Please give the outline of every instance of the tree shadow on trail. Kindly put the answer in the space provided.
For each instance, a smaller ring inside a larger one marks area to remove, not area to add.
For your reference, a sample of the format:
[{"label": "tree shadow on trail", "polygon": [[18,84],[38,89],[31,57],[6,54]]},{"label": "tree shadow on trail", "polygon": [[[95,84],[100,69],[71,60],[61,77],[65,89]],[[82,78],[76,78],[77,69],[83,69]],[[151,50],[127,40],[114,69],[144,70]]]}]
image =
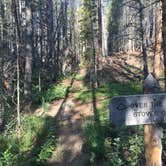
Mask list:
[{"label": "tree shadow on trail", "polygon": [[[65,97],[61,103],[57,115],[55,116],[56,128],[57,126],[59,130],[58,134],[59,136],[59,140],[58,142],[60,146],[60,149],[57,148],[50,161],[48,161],[46,165],[49,166],[70,166],[77,165],[84,166],[86,161],[86,159],[85,155],[80,148],[82,148],[82,144],[83,138],[82,128],[83,120],[81,116],[81,112],[78,112],[75,108],[76,104],[73,108],[68,107],[69,98],[71,99],[69,95],[70,91],[70,89],[73,85],[75,78],[76,74],[75,73],[73,77],[71,80],[70,84],[67,89]],[[57,155],[59,156],[57,159]]]},{"label": "tree shadow on trail", "polygon": [[47,165],[47,159],[51,157],[55,147],[56,147],[58,140],[57,142],[59,131],[61,126],[60,125],[59,117],[60,117],[62,112],[64,103],[66,102],[69,96],[70,88],[71,88],[73,84],[75,79],[76,73],[75,73],[72,78],[69,85],[66,90],[64,99],[63,100],[55,117],[44,117],[44,124],[42,128],[37,135],[36,141],[34,142],[32,147],[28,153],[26,154],[25,155],[25,160],[20,162],[23,163],[21,164],[27,166],[36,165]]},{"label": "tree shadow on trail", "polygon": [[58,113],[56,115],[55,120],[58,121],[58,117],[59,119],[61,113],[63,109],[63,107],[69,96],[70,90],[70,89],[73,85],[73,84],[75,80],[76,74],[75,72],[70,82],[70,84],[67,88],[65,94],[65,96],[58,110]]}]

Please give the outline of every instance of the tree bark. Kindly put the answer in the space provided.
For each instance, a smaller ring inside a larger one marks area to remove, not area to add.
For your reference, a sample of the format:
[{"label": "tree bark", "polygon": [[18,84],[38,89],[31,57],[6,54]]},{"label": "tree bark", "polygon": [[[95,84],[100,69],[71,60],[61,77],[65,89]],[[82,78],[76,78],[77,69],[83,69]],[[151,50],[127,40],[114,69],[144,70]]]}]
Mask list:
[{"label": "tree bark", "polygon": [[20,116],[20,47],[21,41],[20,30],[21,32],[20,27],[20,23],[19,19],[18,8],[19,0],[18,1],[16,0],[12,0],[13,11],[15,20],[16,28],[17,31],[16,36],[16,46],[17,62],[17,67],[16,65],[17,69],[17,135],[19,138],[20,134],[20,129],[21,125]]},{"label": "tree bark", "polygon": [[163,48],[164,60],[164,67],[165,81],[165,92],[166,90],[166,1],[165,0],[161,0],[162,2],[162,25],[163,23],[162,30],[163,44]]},{"label": "tree bark", "polygon": [[32,17],[32,13],[29,1],[26,1],[26,22],[25,35],[24,39],[25,43],[25,51],[26,49],[25,54],[26,54],[25,59],[25,70],[24,85],[24,89],[25,101],[28,105],[31,101],[31,92],[32,76],[32,24],[31,26],[32,20],[31,22]]},{"label": "tree bark", "polygon": [[99,55],[101,54],[102,56],[102,19],[101,4],[101,0],[97,0],[97,17],[98,31],[98,42],[97,40],[98,43]]},{"label": "tree bark", "polygon": [[162,45],[162,9],[161,4],[160,2],[158,9],[156,17],[157,18],[156,23],[155,41],[155,48],[154,63],[154,67],[153,72],[155,76],[156,79],[159,79],[161,66],[160,57],[161,59]]}]

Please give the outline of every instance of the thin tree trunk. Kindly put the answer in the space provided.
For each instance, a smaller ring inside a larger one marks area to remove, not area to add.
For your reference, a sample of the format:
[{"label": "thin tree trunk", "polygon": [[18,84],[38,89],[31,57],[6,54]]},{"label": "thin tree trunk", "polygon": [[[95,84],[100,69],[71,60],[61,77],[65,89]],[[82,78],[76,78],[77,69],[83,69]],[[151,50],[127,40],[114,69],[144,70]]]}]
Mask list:
[{"label": "thin tree trunk", "polygon": [[164,66],[165,80],[165,92],[166,90],[166,1],[165,0],[161,0],[162,2],[162,25],[163,23],[162,30],[163,42],[163,46],[164,60]]},{"label": "thin tree trunk", "polygon": [[26,57],[25,58],[25,69],[24,86],[24,90],[25,100],[26,104],[30,106],[29,103],[30,105],[31,99],[31,91],[32,75],[32,24],[31,26],[32,13],[31,8],[29,2],[26,2],[26,28],[25,32],[26,32],[24,40],[25,42]]},{"label": "thin tree trunk", "polygon": [[15,0],[12,0],[13,8],[13,10],[16,26],[17,31],[16,36],[16,46],[17,62],[17,134],[19,138],[20,134],[20,128],[21,124],[20,119],[20,45],[21,41],[20,30],[20,26],[18,12],[18,7],[19,1]]},{"label": "thin tree trunk", "polygon": [[158,8],[157,14],[156,19],[157,17],[156,23],[155,42],[155,48],[154,63],[154,67],[153,72],[155,76],[156,79],[159,79],[160,73],[161,64],[160,60],[162,48],[162,13],[161,2],[160,5]]},{"label": "thin tree trunk", "polygon": [[102,54],[102,19],[101,4],[101,0],[97,0],[97,17],[98,31],[98,44],[99,54],[103,55]]},{"label": "thin tree trunk", "polygon": [[147,59],[146,44],[146,39],[145,30],[143,22],[144,16],[143,12],[144,6],[140,0],[138,1],[140,8],[140,34],[142,46],[143,63],[144,78],[145,80],[148,75],[148,64]]}]

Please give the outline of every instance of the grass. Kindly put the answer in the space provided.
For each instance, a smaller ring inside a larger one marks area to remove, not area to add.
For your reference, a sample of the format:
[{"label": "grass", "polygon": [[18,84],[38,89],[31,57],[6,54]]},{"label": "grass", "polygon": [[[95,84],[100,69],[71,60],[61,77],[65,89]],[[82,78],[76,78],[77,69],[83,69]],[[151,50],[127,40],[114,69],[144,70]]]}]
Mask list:
[{"label": "grass", "polygon": [[[96,95],[97,99],[104,98],[101,103],[98,107],[99,121],[100,124],[98,124],[92,119],[88,122],[84,129],[85,134],[86,138],[85,149],[88,154],[91,165],[96,165],[99,160],[102,160],[103,164],[106,165],[116,166],[116,165],[120,166],[129,165],[133,166],[138,165],[142,165],[143,160],[144,156],[143,155],[143,147],[144,149],[142,133],[143,129],[142,126],[136,127],[116,127],[110,124],[109,113],[109,101],[113,96],[124,95],[128,95],[139,94],[142,92],[142,88],[141,84],[137,83],[127,83],[113,83],[101,86],[96,91]],[[83,91],[79,95],[75,97],[83,102],[91,101],[91,91]]]},{"label": "grass", "polygon": [[[54,100],[62,99],[65,98],[66,92],[68,88],[67,86],[63,84],[60,84],[56,83],[58,84],[53,84],[47,87],[41,89],[44,89],[40,92],[39,93],[38,86],[38,85],[35,86],[34,84],[32,87],[32,99],[33,103],[38,104],[42,104],[43,102],[48,103]],[[85,77],[80,74],[71,74],[73,75],[69,75],[62,77],[58,78],[58,81],[56,82],[60,82],[64,79],[70,79],[74,78],[75,81],[82,81],[84,78]],[[69,92],[74,93],[82,90],[81,89],[80,87],[70,87],[69,90]]]},{"label": "grass", "polygon": [[81,91],[81,87],[70,87],[69,90],[70,93],[75,93]]},{"label": "grass", "polygon": [[75,80],[78,81],[83,81],[85,77],[85,76],[81,74],[77,74],[75,77]]},{"label": "grass", "polygon": [[[43,88],[44,89],[40,92],[39,92],[37,84],[36,87],[34,84],[32,87],[32,100],[34,103],[41,104],[43,100],[46,102],[51,102],[51,101],[65,98],[66,92],[68,87],[67,86],[63,84],[60,84],[56,83],[58,84],[53,84],[47,87]],[[78,81],[82,81],[84,78],[85,77],[80,74],[73,75],[75,74],[71,75],[68,75],[64,77],[60,77],[57,82],[61,82],[64,79],[70,79],[70,80],[74,78],[74,80]],[[79,91],[81,90],[80,87],[70,87],[69,89],[69,93],[70,92],[74,93]]]},{"label": "grass", "polygon": [[[33,114],[29,114],[21,113],[21,134],[19,138],[17,137],[16,132],[16,116],[10,109],[9,113],[5,113],[7,118],[5,118],[5,124],[7,124],[5,127],[5,131],[0,134],[0,166],[22,165],[26,166],[30,166],[45,165],[46,161],[50,158],[53,152],[57,145],[57,129],[55,125],[55,120],[49,117],[38,117]],[[45,111],[48,109],[48,105],[52,100],[64,98],[66,94],[67,87],[64,85],[50,85],[47,89],[40,93],[38,91],[37,87],[33,87],[33,100],[35,97],[35,102],[42,105],[42,106]]]},{"label": "grass", "polygon": [[[102,86],[96,89],[96,95],[99,100],[102,96],[104,99],[98,107],[97,109],[99,116],[99,124],[96,123],[93,118],[87,123],[84,129],[85,135],[86,136],[84,148],[87,153],[89,157],[88,159],[91,165],[96,165],[101,160],[104,166],[110,165],[113,166],[121,166],[128,165],[133,166],[137,165],[139,166],[144,165],[145,161],[144,151],[143,130],[143,125],[137,126],[132,126],[128,127],[124,126],[116,127],[110,123],[109,112],[109,103],[110,99],[114,96],[121,95],[129,95],[140,94],[142,91],[142,85],[138,83],[113,83]],[[83,102],[91,100],[91,91],[87,91],[85,92],[80,92],[79,96],[76,96]],[[166,144],[166,125],[162,124],[162,128],[164,129],[164,137],[162,141],[163,147],[163,154],[165,154]],[[165,157],[163,158],[163,164],[166,164]]]},{"label": "grass", "polygon": [[1,134],[0,137],[1,144],[0,145],[0,165],[10,166],[13,165],[23,165],[28,166],[39,165],[43,165],[49,157],[51,157],[53,151],[56,146],[57,140],[56,142],[56,137],[57,129],[52,127],[54,123],[53,119],[46,117],[37,117],[33,115],[27,114],[22,114],[21,117],[21,135],[19,139],[17,138],[16,133],[15,123],[13,123],[13,127],[6,133]]},{"label": "grass", "polygon": [[32,92],[32,101],[37,104],[41,104],[44,102],[42,101],[47,102],[48,102],[48,103],[54,100],[62,99],[65,98],[66,92],[68,87],[64,85],[58,84],[53,84],[55,85],[48,86],[47,89],[45,89],[42,91],[40,93],[36,87],[33,87]]},{"label": "grass", "polygon": [[[126,95],[137,94],[141,93],[142,89],[141,85],[137,83],[116,83],[107,84],[100,87],[96,89],[96,96],[98,100],[102,99],[101,103],[98,107],[100,125],[95,122],[92,117],[88,122],[84,129],[85,137],[86,135],[85,146],[85,150],[88,154],[88,158],[91,165],[96,165],[97,160],[102,160],[105,165],[119,165],[141,165],[142,161],[143,141],[141,134],[142,128],[140,127],[122,127],[116,128],[110,124],[109,115],[109,101],[113,96],[122,95]],[[14,117],[10,111],[10,116],[8,116],[7,121],[6,131],[0,135],[0,166],[22,165],[29,166],[45,165],[46,161],[50,158],[53,152],[57,145],[57,128],[56,130],[54,119],[47,117],[37,117],[32,114],[21,114],[21,137],[18,139],[16,135],[16,126],[15,121],[10,120]],[[60,84],[52,85],[43,90],[40,94],[36,86],[33,87],[33,98],[37,104],[41,104],[46,111],[48,106],[51,101],[61,99],[65,97],[67,89],[67,86]],[[83,103],[92,101],[92,92],[84,86],[83,90],[78,87],[73,87],[68,90],[73,93],[77,92],[76,99],[82,101]],[[76,75],[76,79],[80,81],[85,78],[80,75]]]},{"label": "grass", "polygon": [[66,94],[67,86],[63,85],[53,85],[49,87],[47,91],[43,93],[43,96],[47,102],[51,102],[51,101],[64,98]]},{"label": "grass", "polygon": [[[125,95],[140,94],[142,90],[142,85],[138,83],[118,83],[114,82],[116,83],[112,83],[104,85],[96,89],[96,96],[98,99],[102,97],[107,98],[109,98],[120,95]],[[86,88],[83,90],[75,96],[75,99],[80,100],[83,102],[88,102],[92,100],[92,94],[91,90],[87,90]]]},{"label": "grass", "polygon": [[[55,125],[55,119],[46,116],[42,117],[38,117],[33,114],[29,114],[21,113],[21,134],[19,138],[17,137],[16,132],[16,115],[9,111],[9,113],[6,113],[5,124],[7,124],[4,132],[0,134],[0,166],[22,165],[27,166],[32,166],[45,165],[46,161],[50,158],[53,152],[57,145],[57,129]],[[32,99],[35,104],[40,105],[42,104],[42,108],[46,111],[48,110],[49,103],[54,100],[57,100],[65,98],[67,91],[68,87],[62,84],[54,84],[42,89],[42,93],[38,91],[38,87],[33,85],[32,90]],[[73,87],[69,89],[69,92],[76,92],[81,89],[77,87]],[[74,76],[68,76],[70,79]]]}]

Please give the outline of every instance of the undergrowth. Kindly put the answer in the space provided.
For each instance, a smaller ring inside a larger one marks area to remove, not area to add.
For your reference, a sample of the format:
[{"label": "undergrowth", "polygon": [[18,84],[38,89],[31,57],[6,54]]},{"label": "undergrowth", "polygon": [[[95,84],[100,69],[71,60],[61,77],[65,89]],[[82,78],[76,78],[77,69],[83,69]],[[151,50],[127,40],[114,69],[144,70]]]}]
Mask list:
[{"label": "undergrowth", "polygon": [[[22,114],[21,117],[21,134],[19,138],[17,137],[16,132],[16,125],[14,120],[13,124],[9,124],[11,125],[8,131],[1,134],[0,137],[0,166],[22,165],[26,166],[43,165],[49,157],[51,157],[53,151],[56,146],[56,135],[57,131],[56,128],[53,128],[54,123],[53,119],[52,119],[48,117],[37,117],[33,115],[29,114]],[[7,129],[8,127],[9,123],[6,127]]]},{"label": "undergrowth", "polygon": [[33,85],[32,90],[32,99],[33,103],[38,104],[42,104],[44,99],[44,102],[51,102],[51,101],[65,98],[65,96],[67,92],[68,89],[68,92],[73,92],[71,93],[77,92],[81,90],[80,87],[69,87],[63,84],[60,84],[58,83],[64,79],[68,79],[72,80],[73,79],[77,81],[80,81],[84,79],[84,76],[80,75],[81,74],[77,74],[75,75],[69,75],[64,77],[60,77],[57,82],[57,83],[44,87],[41,92],[39,92],[38,85]]},{"label": "undergrowth", "polygon": [[41,104],[43,100],[46,102],[51,102],[51,101],[60,99],[64,98],[66,94],[67,86],[59,84],[57,84],[53,85],[55,84],[52,85],[47,87],[47,89],[42,90],[44,91],[39,92],[37,88],[34,85],[33,89],[33,93],[32,98],[34,103]]},{"label": "undergrowth", "polygon": [[[19,138],[16,134],[16,115],[10,111],[6,112],[5,123],[6,124],[5,129],[0,135],[0,166],[38,166],[45,165],[46,161],[51,157],[52,153],[56,147],[57,143],[57,129],[55,125],[55,119],[46,116],[38,117],[31,113],[28,114],[24,113],[21,114],[21,134]],[[32,90],[32,102],[38,106],[41,105],[44,110],[48,110],[48,106],[51,101],[65,98],[67,92],[67,88],[71,92],[75,92],[81,89],[77,88],[69,88],[62,84],[53,84],[47,87],[43,87],[40,93],[38,86],[33,85]],[[73,78],[73,75],[67,76],[69,79]],[[61,78],[60,81],[65,78]]]},{"label": "undergrowth", "polygon": [[[109,98],[110,99],[112,97],[120,95],[124,95],[139,94],[141,93],[142,85],[137,83],[118,83],[117,82],[108,84],[102,86],[97,89],[96,90],[96,94],[95,94],[97,98],[101,98],[101,97],[105,98]],[[86,87],[84,87],[84,90],[83,90],[75,96],[75,99],[81,100],[83,102],[87,102],[92,100],[92,91],[88,89],[88,91]]]},{"label": "undergrowth", "polygon": [[[110,84],[104,85],[96,89],[96,96],[98,100],[102,99],[100,104],[97,109],[99,116],[99,123],[96,122],[92,119],[88,122],[84,128],[85,136],[86,136],[85,149],[89,157],[89,161],[91,165],[96,165],[100,160],[105,165],[118,166],[122,166],[127,165],[134,166],[139,165],[141,166],[144,160],[143,151],[144,147],[143,140],[143,126],[125,127],[117,127],[113,126],[110,122],[109,113],[109,102],[112,96],[125,95],[140,94],[142,90],[142,86],[137,83],[112,83]],[[75,97],[83,102],[91,101],[91,91],[84,91]]]}]

